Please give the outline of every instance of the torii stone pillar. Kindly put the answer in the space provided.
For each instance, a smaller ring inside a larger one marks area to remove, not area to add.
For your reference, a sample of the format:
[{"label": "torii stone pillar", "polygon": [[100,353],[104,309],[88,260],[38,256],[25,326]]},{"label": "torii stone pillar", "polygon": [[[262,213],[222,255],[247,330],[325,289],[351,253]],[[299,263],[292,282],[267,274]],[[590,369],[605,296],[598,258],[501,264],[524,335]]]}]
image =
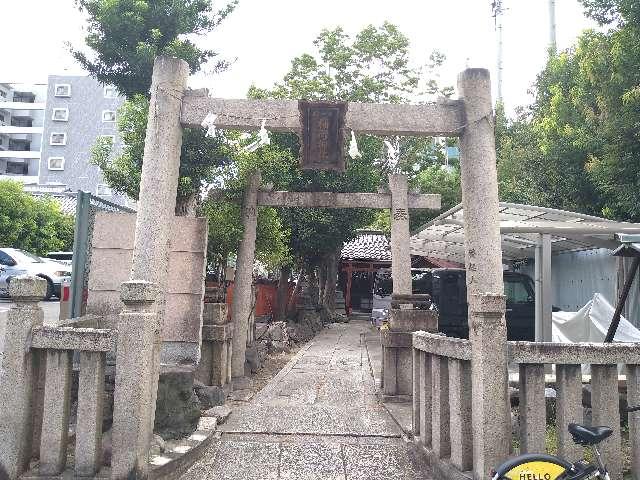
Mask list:
[{"label": "torii stone pillar", "polygon": [[244,370],[249,319],[253,303],[251,298],[253,274],[258,207],[257,198],[261,180],[260,171],[250,174],[244,195],[242,210],[242,217],[244,230],[242,239],[239,246],[235,272],[232,305],[232,321],[234,328],[234,333],[232,347],[232,377],[236,378],[244,376]]},{"label": "torii stone pillar", "polygon": [[178,182],[182,134],[180,115],[189,69],[185,61],[169,57],[157,57],[154,64],[136,224],[136,229],[130,280],[122,285],[121,297],[126,306],[118,321],[118,331],[114,404],[112,479],[146,478],[148,471],[148,454],[155,414],[155,404],[159,371],[159,355],[162,327],[162,302],[156,300],[159,291],[164,290],[167,274],[171,220],[174,215]]},{"label": "torii stone pillar", "polygon": [[392,264],[393,290],[393,294],[412,294],[412,288],[411,266],[410,245],[409,213],[408,200],[408,180],[406,175],[402,174],[390,174],[388,178],[391,195],[392,204],[390,213],[391,217],[391,242]]},{"label": "torii stone pillar", "polygon": [[[410,396],[413,391],[412,375],[413,363],[411,343],[412,333],[417,330],[437,331],[437,316],[432,312],[426,312],[421,310],[399,309],[391,305],[389,329],[381,330],[382,356],[382,391],[384,396]],[[407,175],[402,174],[389,174],[389,184],[391,195],[391,240],[393,291],[394,296],[400,295],[407,299],[412,293],[409,216],[408,183]]]},{"label": "torii stone pillar", "polygon": [[472,348],[472,377],[473,405],[472,414],[474,479],[491,478],[490,471],[505,460],[509,452],[510,438],[510,426],[507,390],[507,354],[505,312],[501,246],[499,226],[499,213],[495,145],[490,76],[487,69],[467,69],[458,76],[458,90],[465,105],[466,123],[460,139],[460,155],[463,205],[464,211],[465,255],[467,292],[469,308],[469,336]]}]

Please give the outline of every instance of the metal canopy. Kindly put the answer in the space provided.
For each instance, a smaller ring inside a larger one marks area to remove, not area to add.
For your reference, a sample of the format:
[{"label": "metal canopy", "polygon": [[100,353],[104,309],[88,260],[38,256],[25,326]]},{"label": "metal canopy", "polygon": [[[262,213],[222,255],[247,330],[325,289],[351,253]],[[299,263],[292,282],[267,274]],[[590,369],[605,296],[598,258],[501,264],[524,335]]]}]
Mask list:
[{"label": "metal canopy", "polygon": [[[550,235],[552,252],[575,251],[602,248],[616,249],[621,243],[615,238],[615,233],[640,234],[640,224],[612,221],[598,217],[555,209],[528,205],[500,202],[500,226],[502,241],[503,260],[507,263],[517,260],[534,258],[536,246],[540,244],[541,234]],[[464,263],[464,211],[461,203],[419,228],[411,238],[411,253],[415,255],[426,255]]]}]

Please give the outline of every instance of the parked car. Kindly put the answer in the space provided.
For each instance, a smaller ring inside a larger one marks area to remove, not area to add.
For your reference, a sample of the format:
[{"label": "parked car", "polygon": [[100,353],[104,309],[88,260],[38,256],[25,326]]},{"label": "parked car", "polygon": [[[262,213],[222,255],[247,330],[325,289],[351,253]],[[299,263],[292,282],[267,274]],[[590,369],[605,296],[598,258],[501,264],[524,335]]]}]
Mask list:
[{"label": "parked car", "polygon": [[11,248],[0,248],[0,292],[8,297],[8,287],[11,279],[17,276],[26,274],[38,276],[47,281],[47,288],[45,298],[47,300],[54,296],[59,297],[62,280],[71,276],[71,266],[67,265],[55,260],[49,259],[44,259],[23,250]]},{"label": "parked car", "polygon": [[59,251],[57,252],[51,252],[47,253],[44,259],[49,259],[57,261],[66,265],[72,265],[72,260],[73,252],[67,252]]},{"label": "parked car", "polygon": [[[433,306],[439,313],[439,331],[453,337],[468,338],[468,311],[466,281],[466,273],[464,269],[452,268],[437,268],[428,270],[420,270],[412,269],[413,285],[413,293],[427,293],[432,296]],[[522,340],[533,341],[535,334],[535,288],[531,278],[521,273],[505,271],[503,276],[506,301],[507,340]],[[377,272],[374,282],[372,322],[379,324],[387,316],[391,298],[392,286],[391,272],[387,269],[382,269]]]}]

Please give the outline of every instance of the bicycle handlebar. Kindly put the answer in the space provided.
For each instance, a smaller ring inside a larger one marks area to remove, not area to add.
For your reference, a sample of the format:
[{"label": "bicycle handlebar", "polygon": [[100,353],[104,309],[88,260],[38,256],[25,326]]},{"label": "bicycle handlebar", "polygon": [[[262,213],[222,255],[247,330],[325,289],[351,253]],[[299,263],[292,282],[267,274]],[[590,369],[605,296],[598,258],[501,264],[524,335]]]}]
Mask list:
[{"label": "bicycle handlebar", "polygon": [[626,412],[629,413],[637,411],[640,411],[640,405],[636,405],[638,406],[628,407],[626,408]]}]

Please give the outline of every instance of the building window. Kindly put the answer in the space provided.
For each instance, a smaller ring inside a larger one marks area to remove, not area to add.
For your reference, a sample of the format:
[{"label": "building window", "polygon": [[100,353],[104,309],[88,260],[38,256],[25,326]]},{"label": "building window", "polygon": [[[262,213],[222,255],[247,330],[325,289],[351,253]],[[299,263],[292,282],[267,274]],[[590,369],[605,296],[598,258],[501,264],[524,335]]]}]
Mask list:
[{"label": "building window", "polygon": [[51,170],[64,170],[64,157],[49,157],[48,160],[48,169]]},{"label": "building window", "polygon": [[67,108],[54,108],[53,111],[52,116],[52,120],[57,121],[68,121],[69,111]]},{"label": "building window", "polygon": [[28,164],[26,161],[22,161],[8,160],[6,166],[6,174],[23,175],[28,175],[29,171],[28,170]]},{"label": "building window", "polygon": [[5,116],[2,114],[0,114],[0,124],[4,125],[5,120]]},{"label": "building window", "polygon": [[54,96],[57,97],[70,97],[71,95],[71,85],[69,84],[56,84],[54,90]]},{"label": "building window", "polygon": [[51,133],[50,140],[50,145],[66,145],[66,133]]},{"label": "building window", "polygon": [[104,97],[107,98],[117,98],[117,96],[118,96],[116,87],[109,85],[105,86],[104,87]]},{"label": "building window", "polygon": [[101,196],[111,196],[112,192],[111,188],[104,184],[98,184],[96,188],[96,195]]},{"label": "building window", "polygon": [[7,92],[3,91],[5,90],[0,90],[0,97],[6,98],[7,96]]},{"label": "building window", "polygon": [[105,122],[115,122],[116,120],[116,111],[106,110],[102,112],[102,121]]}]

